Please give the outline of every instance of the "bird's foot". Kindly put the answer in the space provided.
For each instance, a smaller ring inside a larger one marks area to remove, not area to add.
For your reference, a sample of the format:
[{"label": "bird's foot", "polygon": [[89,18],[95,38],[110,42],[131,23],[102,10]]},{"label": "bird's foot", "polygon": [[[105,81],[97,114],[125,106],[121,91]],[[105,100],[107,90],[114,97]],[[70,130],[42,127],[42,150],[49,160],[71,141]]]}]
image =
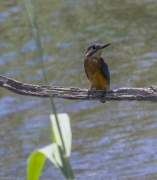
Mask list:
[{"label": "bird's foot", "polygon": [[102,99],[100,99],[100,102],[105,103],[106,101],[105,100],[106,92],[106,88],[104,88]]},{"label": "bird's foot", "polygon": [[106,88],[104,88],[103,97],[104,99],[106,95]]},{"label": "bird's foot", "polygon": [[90,89],[88,89],[87,93],[89,94],[92,89],[91,87]]}]

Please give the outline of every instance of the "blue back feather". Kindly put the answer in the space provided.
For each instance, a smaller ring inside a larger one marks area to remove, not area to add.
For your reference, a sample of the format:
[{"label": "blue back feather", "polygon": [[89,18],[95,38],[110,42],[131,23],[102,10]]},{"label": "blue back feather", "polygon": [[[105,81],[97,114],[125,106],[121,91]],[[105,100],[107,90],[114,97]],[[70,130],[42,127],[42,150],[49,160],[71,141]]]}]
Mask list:
[{"label": "blue back feather", "polygon": [[107,63],[103,60],[102,66],[102,70],[104,75],[109,83],[110,85],[110,76],[109,69]]}]

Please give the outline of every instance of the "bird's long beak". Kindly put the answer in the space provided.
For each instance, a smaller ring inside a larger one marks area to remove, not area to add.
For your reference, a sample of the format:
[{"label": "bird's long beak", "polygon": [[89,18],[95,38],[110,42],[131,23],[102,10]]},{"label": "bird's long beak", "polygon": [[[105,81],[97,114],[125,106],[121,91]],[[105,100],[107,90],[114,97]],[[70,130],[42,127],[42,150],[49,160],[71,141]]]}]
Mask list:
[{"label": "bird's long beak", "polygon": [[101,44],[99,49],[103,49],[111,44],[112,43],[109,43],[105,44]]}]

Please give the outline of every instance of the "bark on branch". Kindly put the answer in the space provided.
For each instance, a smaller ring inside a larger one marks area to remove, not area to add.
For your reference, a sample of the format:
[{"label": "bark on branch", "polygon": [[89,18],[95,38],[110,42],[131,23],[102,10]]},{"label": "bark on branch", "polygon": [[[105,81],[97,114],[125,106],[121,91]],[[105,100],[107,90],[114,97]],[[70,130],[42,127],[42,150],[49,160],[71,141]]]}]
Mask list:
[{"label": "bark on branch", "polygon": [[[88,91],[88,89],[82,88],[78,88],[72,87],[68,88],[64,87],[40,86],[38,85],[28,84],[0,75],[0,87],[7,89],[12,92],[16,93],[17,94],[29,96],[33,96],[45,98],[50,97],[50,95],[55,98],[61,98],[73,100],[97,100],[102,98],[104,94],[104,91],[100,90],[94,90]],[[105,97],[106,101],[122,101],[120,100],[130,101],[134,100],[141,101],[146,101],[157,102],[157,87],[152,85],[150,88],[122,88],[111,90],[106,92]]]}]

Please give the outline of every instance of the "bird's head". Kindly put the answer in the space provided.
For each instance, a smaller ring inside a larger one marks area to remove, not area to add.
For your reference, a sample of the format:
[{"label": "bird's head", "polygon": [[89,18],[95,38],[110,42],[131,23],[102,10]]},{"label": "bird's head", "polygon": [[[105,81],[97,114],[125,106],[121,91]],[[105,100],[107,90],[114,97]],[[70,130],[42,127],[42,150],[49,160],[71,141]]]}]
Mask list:
[{"label": "bird's head", "polygon": [[100,57],[103,49],[111,44],[111,43],[104,44],[96,43],[92,45],[87,48],[87,51],[85,57]]}]

